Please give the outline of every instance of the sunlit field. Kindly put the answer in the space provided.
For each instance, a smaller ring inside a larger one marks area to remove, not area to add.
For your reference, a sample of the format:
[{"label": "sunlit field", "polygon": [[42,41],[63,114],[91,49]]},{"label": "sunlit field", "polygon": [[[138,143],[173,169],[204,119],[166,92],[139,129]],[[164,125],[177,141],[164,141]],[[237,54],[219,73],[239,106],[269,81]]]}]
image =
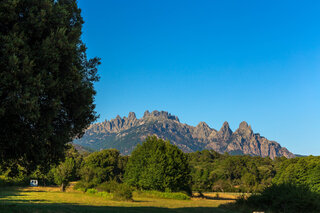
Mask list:
[{"label": "sunlit field", "polygon": [[190,200],[180,200],[153,198],[144,196],[140,193],[134,192],[133,197],[133,201],[113,201],[99,196],[81,192],[70,189],[63,193],[56,187],[7,187],[1,188],[0,197],[1,206],[0,207],[0,212],[107,212],[188,212],[207,212],[228,213],[232,213],[232,211],[218,207],[219,205],[232,202],[237,196],[236,194],[220,193],[218,194],[214,193],[204,194],[208,199],[197,198],[193,198]]}]

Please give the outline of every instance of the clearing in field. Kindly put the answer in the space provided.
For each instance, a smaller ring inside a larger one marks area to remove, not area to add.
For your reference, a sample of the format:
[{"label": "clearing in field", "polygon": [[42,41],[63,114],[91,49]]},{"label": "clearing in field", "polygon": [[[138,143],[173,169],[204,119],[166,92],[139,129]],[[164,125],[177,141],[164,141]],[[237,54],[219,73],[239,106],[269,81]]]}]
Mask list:
[{"label": "clearing in field", "polygon": [[0,189],[0,212],[120,212],[132,212],[136,213],[143,212],[195,212],[199,213],[203,212],[220,213],[232,213],[232,211],[217,207],[222,204],[233,202],[237,196],[233,194],[220,193],[218,194],[205,194],[209,197],[206,199],[193,198],[190,200],[179,200],[155,198],[147,197],[135,192],[133,195],[133,201],[112,201],[99,196],[81,192],[70,189],[63,193],[56,187],[8,187]]}]

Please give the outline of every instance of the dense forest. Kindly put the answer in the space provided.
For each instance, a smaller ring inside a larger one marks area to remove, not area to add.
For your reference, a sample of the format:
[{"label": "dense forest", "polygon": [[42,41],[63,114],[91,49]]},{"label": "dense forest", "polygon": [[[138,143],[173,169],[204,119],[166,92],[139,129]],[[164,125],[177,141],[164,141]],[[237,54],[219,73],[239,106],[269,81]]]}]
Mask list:
[{"label": "dense forest", "polygon": [[53,164],[50,168],[38,166],[32,173],[17,163],[1,165],[0,185],[27,185],[30,179],[38,179],[41,185],[51,185],[55,184],[60,186],[63,192],[70,181],[78,181],[77,186],[83,190],[97,187],[102,184],[114,183],[124,183],[138,189],[165,191],[183,191],[190,194],[191,191],[200,192],[260,192],[273,184],[290,183],[309,187],[311,191],[320,192],[320,157],[309,156],[290,159],[283,157],[272,160],[268,157],[264,158],[260,157],[223,154],[210,150],[199,151],[192,153],[184,153],[175,146],[166,141],[150,136],[142,145],[138,145],[131,156],[122,156],[118,150],[112,149],[103,150],[98,152],[80,154],[71,144],[65,153],[65,159],[57,165]]}]

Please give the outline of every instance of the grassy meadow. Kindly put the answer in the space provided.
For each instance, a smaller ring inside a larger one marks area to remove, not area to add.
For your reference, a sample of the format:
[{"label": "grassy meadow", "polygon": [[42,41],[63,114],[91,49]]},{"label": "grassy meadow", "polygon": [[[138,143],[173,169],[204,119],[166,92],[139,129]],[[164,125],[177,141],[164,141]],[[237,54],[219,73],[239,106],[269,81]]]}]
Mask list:
[{"label": "grassy meadow", "polygon": [[230,213],[234,212],[220,207],[219,209],[219,205],[232,202],[239,195],[230,193],[206,194],[205,193],[206,199],[198,198],[192,198],[189,200],[180,200],[160,198],[157,197],[148,193],[133,192],[133,201],[113,201],[94,194],[85,193],[68,188],[66,192],[60,192],[58,187],[5,187],[0,189],[0,212],[120,212],[130,212],[134,213],[143,212],[193,212]]}]

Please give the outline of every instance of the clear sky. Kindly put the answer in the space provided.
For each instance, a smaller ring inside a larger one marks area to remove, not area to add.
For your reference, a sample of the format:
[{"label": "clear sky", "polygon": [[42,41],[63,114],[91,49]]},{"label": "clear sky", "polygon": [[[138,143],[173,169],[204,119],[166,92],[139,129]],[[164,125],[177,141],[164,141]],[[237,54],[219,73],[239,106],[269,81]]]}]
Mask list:
[{"label": "clear sky", "polygon": [[84,18],[83,39],[87,46],[88,57],[102,57],[102,64],[99,68],[100,82],[96,83],[96,110],[100,115],[99,121],[109,120],[117,115],[126,116],[133,110],[140,118],[145,110],[164,110],[179,117],[181,122],[196,126],[201,121],[205,121],[211,128],[220,129],[224,121],[228,121],[234,131],[242,120],[246,120],[252,127],[254,132],[258,132],[270,140],[275,140],[294,153],[320,156],[320,1],[291,1],[256,0],[250,1],[210,0],[206,1],[150,0],[143,1],[135,0],[78,0]]}]

